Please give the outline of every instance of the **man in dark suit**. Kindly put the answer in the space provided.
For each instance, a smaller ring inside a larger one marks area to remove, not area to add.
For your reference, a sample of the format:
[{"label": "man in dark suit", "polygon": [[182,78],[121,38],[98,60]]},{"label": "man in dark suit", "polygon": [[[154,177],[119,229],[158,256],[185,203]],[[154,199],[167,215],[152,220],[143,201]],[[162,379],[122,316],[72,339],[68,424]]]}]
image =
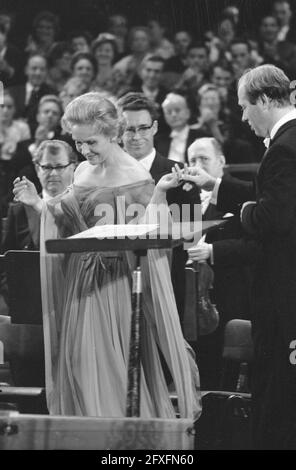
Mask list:
[{"label": "man in dark suit", "polygon": [[168,91],[162,84],[162,79],[165,61],[161,56],[149,54],[143,60],[141,65],[139,74],[140,78],[140,82],[131,87],[127,92],[138,92],[143,93],[146,97],[154,102],[158,112],[158,128],[159,132],[168,132],[169,130],[164,118],[162,108],[161,106],[168,92]]},{"label": "man in dark suit", "polygon": [[296,449],[296,365],[295,360],[296,316],[295,312],[296,296],[296,112],[288,78],[282,70],[272,65],[263,65],[246,72],[241,78],[238,85],[239,104],[243,111],[242,120],[247,121],[257,135],[266,138],[265,143],[268,148],[263,157],[256,179],[256,185],[230,178],[214,179],[200,169],[190,169],[192,175],[184,178],[196,182],[199,186],[213,191],[212,201],[216,200],[218,210],[233,210],[243,202],[240,217],[245,236],[239,240],[217,242],[203,247],[203,252],[195,253],[194,259],[202,260],[209,259],[212,253],[214,264],[236,263],[253,260],[252,277],[251,313],[254,347],[254,363],[252,381],[253,419],[253,431],[254,447],[262,449]]},{"label": "man in dark suit", "polygon": [[[176,162],[167,159],[161,156],[154,148],[154,136],[157,131],[157,111],[153,102],[140,93],[131,93],[118,100],[118,107],[125,122],[125,130],[122,137],[125,150],[142,164],[151,174],[156,184],[162,176],[171,172]],[[181,246],[174,250],[172,262],[172,280],[180,319],[182,320],[184,307],[185,283],[185,264],[188,256]],[[199,205],[200,201],[199,192],[194,188],[187,192],[180,186],[167,191],[167,200],[169,205],[175,203],[181,208],[183,204],[190,208],[190,214],[192,221],[194,214],[194,206],[196,206],[196,210],[200,209]],[[185,217],[185,213],[181,212],[181,216]]]},{"label": "man in dark suit", "polygon": [[46,58],[38,54],[34,54],[28,60],[25,69],[25,73],[27,77],[27,80],[25,84],[12,87],[9,90],[15,101],[16,113],[16,117],[22,117],[26,119],[30,127],[33,136],[37,126],[36,116],[39,102],[44,95],[52,94],[56,94],[56,90],[45,83],[47,75],[47,62]]},{"label": "man in dark suit", "polygon": [[203,130],[195,129],[191,129],[189,125],[190,116],[191,114],[186,97],[178,92],[174,92],[168,94],[162,105],[165,120],[170,130],[169,132],[156,135],[155,144],[156,149],[165,157],[183,163],[188,163],[187,150],[190,145],[198,138],[208,136]]},{"label": "man in dark suit", "polygon": [[[221,386],[222,372],[222,355],[225,325],[230,320],[236,318],[249,319],[250,310],[249,299],[249,286],[250,280],[249,271],[246,266],[222,266],[213,264],[214,277],[213,288],[210,292],[212,302],[216,304],[220,319],[218,328],[213,333],[199,337],[196,346],[202,389],[207,390],[217,390]],[[224,173],[225,159],[222,148],[218,141],[212,136],[195,140],[188,149],[188,158],[190,167],[200,166],[214,178],[222,178]],[[221,219],[225,216],[229,215],[228,223],[217,230],[213,230],[206,235],[205,242],[209,244],[229,238],[241,237],[238,214],[227,214],[219,209],[211,202],[212,192],[202,189],[200,195],[201,199],[202,219],[207,220]],[[201,240],[198,245],[204,245]]]},{"label": "man in dark suit", "polygon": [[[40,146],[34,157],[34,163],[39,180],[42,188],[41,196],[45,201],[63,192],[72,183],[74,171],[77,163],[77,155],[67,143],[59,140],[46,140]],[[40,217],[38,213],[20,202],[11,203],[9,208],[8,215],[6,232],[3,240],[2,251],[13,250],[39,250],[39,233]]]}]

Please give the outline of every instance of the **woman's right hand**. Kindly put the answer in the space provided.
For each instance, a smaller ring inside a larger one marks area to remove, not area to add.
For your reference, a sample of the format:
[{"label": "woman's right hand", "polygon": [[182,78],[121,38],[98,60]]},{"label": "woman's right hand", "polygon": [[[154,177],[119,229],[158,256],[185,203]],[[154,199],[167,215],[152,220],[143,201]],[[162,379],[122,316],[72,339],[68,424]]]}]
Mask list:
[{"label": "woman's right hand", "polygon": [[36,208],[40,205],[41,199],[38,195],[35,185],[23,175],[22,179],[18,177],[13,181],[14,187],[13,191],[14,195],[14,201],[21,202],[34,208]]}]

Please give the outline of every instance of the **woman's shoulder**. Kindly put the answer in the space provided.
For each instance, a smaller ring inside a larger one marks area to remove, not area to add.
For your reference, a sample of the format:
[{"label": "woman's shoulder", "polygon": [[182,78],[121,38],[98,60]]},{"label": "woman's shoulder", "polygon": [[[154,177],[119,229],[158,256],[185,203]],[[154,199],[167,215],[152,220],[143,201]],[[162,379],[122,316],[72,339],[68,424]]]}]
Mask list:
[{"label": "woman's shoulder", "polygon": [[82,173],[89,165],[87,161],[82,161],[76,168],[74,174],[74,179],[76,179],[78,175]]}]

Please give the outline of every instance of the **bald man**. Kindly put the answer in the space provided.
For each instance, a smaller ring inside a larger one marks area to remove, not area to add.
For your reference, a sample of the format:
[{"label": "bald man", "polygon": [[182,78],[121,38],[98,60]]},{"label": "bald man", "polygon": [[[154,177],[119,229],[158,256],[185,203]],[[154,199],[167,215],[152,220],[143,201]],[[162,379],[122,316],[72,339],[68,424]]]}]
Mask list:
[{"label": "bald man", "polygon": [[187,149],[195,139],[206,136],[209,136],[203,130],[190,128],[189,123],[191,114],[187,99],[183,94],[173,92],[168,94],[162,104],[162,108],[165,120],[170,129],[170,133],[164,134],[156,135],[155,144],[156,150],[162,155],[167,158],[181,163],[188,163],[187,154]]}]

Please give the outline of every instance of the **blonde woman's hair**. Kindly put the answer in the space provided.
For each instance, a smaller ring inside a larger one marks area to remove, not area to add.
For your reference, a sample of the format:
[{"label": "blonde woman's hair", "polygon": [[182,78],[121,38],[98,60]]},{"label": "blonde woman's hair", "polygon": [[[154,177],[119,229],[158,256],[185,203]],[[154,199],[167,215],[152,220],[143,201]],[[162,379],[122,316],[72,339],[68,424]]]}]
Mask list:
[{"label": "blonde woman's hair", "polygon": [[61,122],[64,130],[70,133],[73,125],[91,125],[96,126],[97,130],[106,137],[117,138],[121,132],[121,127],[116,108],[110,100],[102,97],[100,93],[96,92],[90,92],[77,97],[67,105]]}]

